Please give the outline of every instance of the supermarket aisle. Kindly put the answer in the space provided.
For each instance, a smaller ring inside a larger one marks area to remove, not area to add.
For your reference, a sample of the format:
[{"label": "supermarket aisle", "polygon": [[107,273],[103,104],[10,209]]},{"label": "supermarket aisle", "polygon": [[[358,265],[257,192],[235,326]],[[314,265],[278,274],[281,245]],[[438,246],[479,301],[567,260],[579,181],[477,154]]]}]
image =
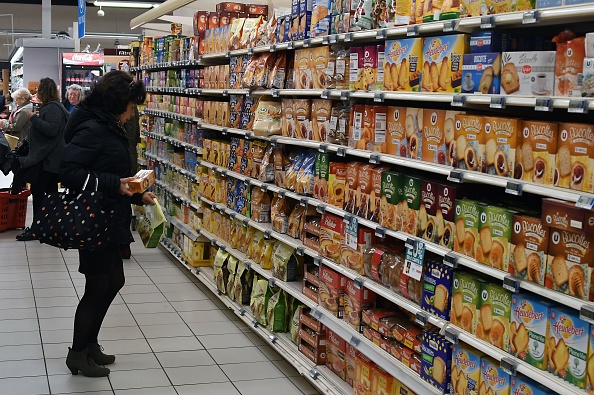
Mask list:
[{"label": "supermarket aisle", "polygon": [[139,394],[148,395],[191,394],[294,395],[318,393],[282,357],[269,347],[214,296],[159,249],[147,250],[139,243],[133,243],[133,258],[125,263],[126,284],[110,309],[100,336],[100,342],[106,351],[117,355],[116,363],[112,365],[110,378],[91,378],[71,375],[64,363],[71,336],[75,307],[83,291],[84,277],[77,272],[77,252],[60,250],[34,242],[18,243],[14,238],[19,231],[0,232],[0,388],[11,388],[11,395],[90,393],[97,395],[110,394]]}]

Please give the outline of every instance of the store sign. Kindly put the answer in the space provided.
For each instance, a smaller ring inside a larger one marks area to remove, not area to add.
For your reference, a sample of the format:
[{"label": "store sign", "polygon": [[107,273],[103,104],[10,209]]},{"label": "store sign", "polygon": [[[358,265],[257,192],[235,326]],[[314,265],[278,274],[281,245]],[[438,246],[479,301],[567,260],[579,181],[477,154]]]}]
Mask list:
[{"label": "store sign", "polygon": [[84,53],[69,53],[65,52],[67,53],[63,53],[63,65],[81,65],[102,66],[104,63],[104,54]]},{"label": "store sign", "polygon": [[126,48],[127,49],[111,48],[105,48],[104,51],[104,55],[107,56],[130,56],[131,52],[131,50]]},{"label": "store sign", "polygon": [[85,35],[86,9],[86,0],[78,0],[78,38],[80,39],[84,37]]}]

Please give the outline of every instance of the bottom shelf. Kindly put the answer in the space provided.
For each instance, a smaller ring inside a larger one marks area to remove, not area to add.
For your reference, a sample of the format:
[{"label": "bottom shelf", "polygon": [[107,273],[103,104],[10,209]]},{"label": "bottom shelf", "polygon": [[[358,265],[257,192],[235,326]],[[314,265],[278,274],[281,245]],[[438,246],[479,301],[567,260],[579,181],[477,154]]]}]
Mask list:
[{"label": "bottom shelf", "polygon": [[353,389],[325,366],[316,365],[299,352],[296,345],[292,343],[287,333],[273,333],[258,324],[252,315],[249,306],[243,306],[218,291],[213,280],[213,269],[209,267],[195,268],[186,263],[182,256],[181,250],[168,239],[164,237],[161,242],[161,248],[168,252],[174,257],[212,292],[254,332],[260,336],[269,345],[273,348],[304,377],[323,394],[352,395]]}]

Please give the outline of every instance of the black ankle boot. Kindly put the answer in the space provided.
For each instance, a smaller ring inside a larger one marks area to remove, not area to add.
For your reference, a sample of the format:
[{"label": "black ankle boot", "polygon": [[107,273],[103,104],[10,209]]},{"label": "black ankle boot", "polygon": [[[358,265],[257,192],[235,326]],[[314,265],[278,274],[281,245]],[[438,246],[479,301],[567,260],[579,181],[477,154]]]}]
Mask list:
[{"label": "black ankle boot", "polygon": [[73,375],[77,375],[79,371],[84,375],[88,377],[107,377],[110,373],[110,369],[97,365],[89,353],[87,348],[80,352],[76,352],[69,348],[66,364]]},{"label": "black ankle boot", "polygon": [[88,344],[88,347],[87,347],[89,354],[94,361],[98,365],[107,365],[115,363],[115,356],[113,355],[104,354],[101,346],[97,343]]},{"label": "black ankle boot", "polygon": [[31,232],[30,228],[26,227],[28,228],[25,228],[24,232],[16,236],[16,240],[19,241],[28,241],[35,240],[35,238]]}]

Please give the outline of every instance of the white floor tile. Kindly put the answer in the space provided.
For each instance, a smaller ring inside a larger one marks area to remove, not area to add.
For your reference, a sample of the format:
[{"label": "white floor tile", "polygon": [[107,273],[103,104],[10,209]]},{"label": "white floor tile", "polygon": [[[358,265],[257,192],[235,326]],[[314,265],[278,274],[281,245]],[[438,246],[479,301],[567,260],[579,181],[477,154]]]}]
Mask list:
[{"label": "white floor tile", "polygon": [[65,271],[48,271],[46,272],[33,272],[30,274],[31,278],[33,281],[44,280],[70,280],[70,275]]},{"label": "white floor tile", "polygon": [[253,362],[266,362],[270,360],[256,347],[241,347],[239,348],[213,349],[208,351],[210,354],[217,363],[221,365],[224,364]]},{"label": "white floor tile", "polygon": [[101,346],[105,348],[105,350],[111,350],[110,352],[114,354],[127,354],[146,353],[150,353],[151,351],[150,347],[145,339],[130,339],[128,340],[112,340],[110,341],[106,340],[101,342]]},{"label": "white floor tile", "polygon": [[165,371],[171,381],[174,385],[199,384],[206,383],[225,382],[229,381],[223,371],[216,365],[211,365],[209,366],[179,367],[169,368],[165,368]]},{"label": "white floor tile", "polygon": [[134,317],[139,325],[156,325],[164,323],[173,324],[183,324],[183,321],[176,311],[172,313],[155,313],[135,314]]},{"label": "white floor tile", "polygon": [[70,287],[68,288],[45,288],[35,289],[35,298],[60,297],[77,297],[74,287]]},{"label": "white floor tile", "polygon": [[77,306],[79,301],[78,297],[74,296],[57,296],[53,297],[35,297],[37,306],[42,308],[47,307],[58,307]]},{"label": "white floor tile", "polygon": [[122,299],[128,304],[135,303],[145,303],[164,302],[168,300],[160,293],[141,293],[139,294],[128,294],[122,295]]},{"label": "white floor tile", "polygon": [[301,391],[287,378],[277,378],[273,379],[256,380],[246,381],[241,381],[235,382],[236,387],[238,388],[242,395],[276,395],[280,394],[287,395],[303,395]]},{"label": "white floor tile", "polygon": [[132,370],[126,371],[115,371],[111,373],[109,379],[114,390],[121,389],[147,388],[158,387],[169,387],[171,384],[163,369],[157,369]]},{"label": "white floor tile", "polygon": [[160,352],[155,354],[164,368],[175,367],[180,367],[187,366],[185,367],[208,365],[215,365],[215,362],[206,350],[197,350],[193,351]]},{"label": "white floor tile", "polygon": [[48,376],[49,380],[49,385],[52,393],[65,393],[80,392],[99,391],[110,390],[111,388],[109,381],[107,377],[99,378],[87,378],[80,373],[77,375],[52,375]]},{"label": "white floor tile", "polygon": [[44,359],[38,359],[34,360],[8,361],[0,362],[0,378],[16,378],[21,377],[44,376],[46,375],[45,363]]},{"label": "white floor tile", "polygon": [[147,340],[151,348],[155,353],[167,351],[199,350],[204,348],[200,342],[194,336],[188,337],[183,337],[179,337],[159,338],[152,338]]},{"label": "white floor tile", "polygon": [[[21,308],[28,309],[36,307],[33,296],[28,298],[14,298],[0,299],[0,310],[5,309],[10,309]],[[0,314],[2,314],[1,310]]]},{"label": "white floor tile", "polygon": [[25,288],[23,289],[16,289],[0,290],[0,299],[12,298],[30,298],[34,297],[33,290],[32,288]]},{"label": "white floor tile", "polygon": [[[65,306],[63,307],[58,307],[38,308],[37,311],[39,319],[56,318],[73,318],[75,314],[76,308],[73,306]],[[59,288],[54,288],[57,289]]]},{"label": "white floor tile", "polygon": [[160,290],[153,284],[139,284],[141,285],[126,284],[120,292],[122,295],[135,294],[160,293]]},{"label": "white floor tile", "polygon": [[241,332],[236,326],[230,323],[212,322],[191,322],[187,324],[196,336],[207,335],[230,334],[240,334]]},{"label": "white floor tile", "polygon": [[256,380],[278,378],[282,378],[286,376],[270,361],[266,362],[233,363],[220,366],[221,368],[229,378],[233,382],[245,380]]},{"label": "white floor tile", "polygon": [[41,344],[41,340],[40,338],[39,331],[28,331],[22,332],[18,331],[16,332],[0,333],[0,346],[7,346],[30,345]]},{"label": "white floor tile", "polygon": [[227,382],[225,383],[216,383],[202,384],[190,385],[176,386],[177,393],[180,395],[209,395],[213,394],[220,395],[240,395],[240,394],[232,383]]},{"label": "white floor tile", "polygon": [[176,311],[169,302],[158,302],[156,303],[152,303],[132,304],[126,305],[129,309],[134,315],[138,314],[153,313],[173,313]]},{"label": "white floor tile", "polygon": [[[115,395],[178,395],[174,387],[170,385],[170,387],[141,388],[137,389],[115,390]],[[95,395],[94,393],[90,395]]]},{"label": "white floor tile", "polygon": [[162,368],[159,362],[154,353],[141,353],[137,354],[116,354],[116,359],[115,364],[109,365],[110,371],[140,370],[145,369],[153,369]]},{"label": "white floor tile", "polygon": [[45,330],[41,332],[41,337],[44,344],[53,344],[66,343],[72,340],[72,330],[68,331],[69,330]]},{"label": "white floor tile", "polygon": [[30,280],[14,281],[6,281],[2,280],[4,281],[0,281],[0,289],[32,289],[32,284]]},{"label": "white floor tile", "polygon": [[242,334],[225,334],[221,335],[209,335],[199,336],[198,339],[204,346],[207,349],[225,348],[236,347],[249,347],[254,345],[249,339]]},{"label": "white floor tile", "polygon": [[183,324],[164,324],[162,325],[149,325],[141,326],[141,330],[146,338],[176,337],[183,336],[193,336],[192,332],[187,325]]},{"label": "white floor tile", "polygon": [[28,308],[30,309],[22,308],[12,308],[10,309],[6,309],[0,310],[0,320],[9,319],[15,319],[13,320],[22,319],[30,319],[37,318],[37,314],[34,308]]},{"label": "white floor tile", "polygon": [[0,322],[0,332],[30,331],[35,331],[39,330],[39,325],[37,319],[5,319]]},{"label": "white floor tile", "polygon": [[47,376],[43,375],[44,376],[20,378],[10,378],[0,379],[0,388],[9,389],[11,394],[28,395],[42,395],[49,394],[50,392],[48,384]]},{"label": "white floor tile", "polygon": [[184,321],[189,323],[190,322],[208,323],[209,322],[227,322],[228,320],[227,316],[223,312],[219,310],[209,311],[192,311],[180,312],[179,314]]},{"label": "white floor tile", "polygon": [[14,345],[4,346],[0,347],[0,361],[13,361],[33,359],[40,359],[44,357],[41,344],[36,344],[34,345]]},{"label": "white floor tile", "polygon": [[138,326],[128,326],[124,327],[107,327],[101,328],[99,335],[100,341],[119,340],[136,339],[143,339],[144,336]]},{"label": "white floor tile", "polygon": [[179,312],[192,311],[215,310],[220,308],[210,300],[191,300],[189,301],[177,301],[171,302],[171,304],[175,310]]}]

